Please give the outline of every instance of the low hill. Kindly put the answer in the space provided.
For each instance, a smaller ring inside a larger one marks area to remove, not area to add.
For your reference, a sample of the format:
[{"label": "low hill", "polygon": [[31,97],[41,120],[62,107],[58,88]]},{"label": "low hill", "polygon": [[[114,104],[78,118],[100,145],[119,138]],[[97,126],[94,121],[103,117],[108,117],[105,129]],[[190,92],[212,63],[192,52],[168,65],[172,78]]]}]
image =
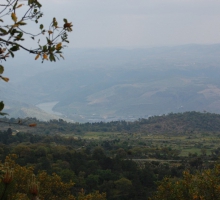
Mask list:
[{"label": "low hill", "polygon": [[[19,131],[20,130],[23,132],[33,132],[38,134],[42,133],[61,134],[80,135],[86,132],[110,132],[115,133],[115,132],[131,134],[135,133],[152,134],[157,134],[178,135],[191,135],[199,133],[209,133],[220,134],[220,115],[211,113],[203,113],[192,111],[193,112],[175,113],[171,113],[166,115],[149,117],[148,119],[140,119],[136,121],[132,122],[122,121],[102,122],[86,123],[73,123],[67,122],[61,119],[57,120],[51,120],[48,122],[44,122],[36,120],[36,118],[30,118],[27,122],[37,123],[37,127],[33,129],[24,126],[14,125],[13,123],[19,121],[15,119],[11,119],[3,118],[3,121],[8,122],[13,122],[11,125],[10,127]],[[5,123],[0,127],[3,129],[7,129],[9,123]]]}]

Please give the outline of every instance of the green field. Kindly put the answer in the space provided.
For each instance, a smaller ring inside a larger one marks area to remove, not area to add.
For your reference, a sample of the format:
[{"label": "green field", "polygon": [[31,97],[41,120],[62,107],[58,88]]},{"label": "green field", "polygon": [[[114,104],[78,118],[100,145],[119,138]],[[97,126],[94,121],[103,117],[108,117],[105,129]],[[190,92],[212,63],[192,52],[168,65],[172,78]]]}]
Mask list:
[{"label": "green field", "polygon": [[160,149],[163,148],[169,148],[173,150],[177,150],[180,152],[179,155],[181,157],[192,155],[198,155],[196,156],[205,155],[211,155],[213,150],[219,147],[220,142],[220,138],[215,134],[200,134],[184,136],[175,136],[159,135],[149,134],[137,133],[131,134],[115,132],[116,133],[110,132],[88,132],[78,135],[74,135],[75,138],[79,138],[87,140],[105,141],[109,141],[119,139],[121,143],[125,143],[133,148],[149,149],[156,148]]}]

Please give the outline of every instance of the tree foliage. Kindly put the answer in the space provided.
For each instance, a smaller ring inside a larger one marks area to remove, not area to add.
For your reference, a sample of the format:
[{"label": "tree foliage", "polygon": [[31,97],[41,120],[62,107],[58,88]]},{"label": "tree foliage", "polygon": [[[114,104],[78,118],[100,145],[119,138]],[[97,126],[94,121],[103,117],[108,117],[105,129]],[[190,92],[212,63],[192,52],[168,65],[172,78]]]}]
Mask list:
[{"label": "tree foliage", "polygon": [[39,171],[35,177],[33,167],[21,166],[15,163],[14,159],[17,157],[14,153],[13,155],[7,156],[5,162],[0,165],[0,175],[1,173],[0,182],[0,200],[12,199],[23,200],[34,199],[38,198],[42,200],[55,200],[59,199],[60,200],[105,200],[105,193],[101,194],[97,191],[89,194],[85,194],[82,189],[76,197],[71,194],[74,184],[71,180],[68,182],[63,182],[60,176],[55,173],[50,175],[45,171]]},{"label": "tree foliage", "polygon": [[154,197],[150,198],[150,200],[177,200],[175,199],[184,200],[219,200],[220,198],[220,165],[216,165],[214,169],[210,169],[204,170],[201,172],[198,171],[196,174],[192,174],[187,171],[186,170],[183,174],[183,178],[178,180],[173,179],[169,178],[164,178],[162,182],[159,184],[158,189]]}]

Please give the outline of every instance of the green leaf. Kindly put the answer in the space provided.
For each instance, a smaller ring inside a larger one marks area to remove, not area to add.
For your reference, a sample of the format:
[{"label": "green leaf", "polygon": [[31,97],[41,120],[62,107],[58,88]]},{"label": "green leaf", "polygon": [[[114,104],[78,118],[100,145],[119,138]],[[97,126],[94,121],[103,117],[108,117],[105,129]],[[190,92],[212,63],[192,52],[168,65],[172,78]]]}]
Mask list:
[{"label": "green leaf", "polygon": [[46,52],[47,50],[47,46],[45,44],[43,47],[43,52]]},{"label": "green leaf", "polygon": [[14,58],[14,56],[13,52],[9,50],[10,55],[11,53],[12,58]]},{"label": "green leaf", "polygon": [[67,19],[64,18],[63,21],[66,23],[68,23]]},{"label": "green leaf", "polygon": [[4,107],[4,104],[2,100],[0,103],[0,111],[2,111]]},{"label": "green leaf", "polygon": [[1,75],[4,71],[4,68],[1,64],[0,66],[0,73]]},{"label": "green leaf", "polygon": [[55,49],[55,45],[53,45],[53,47],[51,49],[52,52],[55,51],[56,47]]},{"label": "green leaf", "polygon": [[52,61],[56,62],[56,60],[53,54],[50,54],[49,58],[52,63]]},{"label": "green leaf", "polygon": [[7,31],[4,29],[0,28],[0,32],[4,33],[2,34],[7,34]]},{"label": "green leaf", "polygon": [[42,7],[42,3],[41,5],[38,1],[35,1],[36,4],[39,8]]},{"label": "green leaf", "polygon": [[22,40],[23,33],[22,32],[18,32],[20,33],[16,36],[15,37],[14,41],[18,40]]},{"label": "green leaf", "polygon": [[33,2],[33,0],[28,0],[28,5],[32,4]]},{"label": "green leaf", "polygon": [[51,39],[50,41],[48,37],[46,37],[48,45],[51,45],[52,44]]},{"label": "green leaf", "polygon": [[13,10],[15,10],[17,5],[17,2],[16,2],[13,7]]},{"label": "green leaf", "polygon": [[22,21],[21,22],[20,20],[19,25],[23,26],[27,24],[28,23],[26,23]]},{"label": "green leaf", "polygon": [[15,51],[19,50],[19,46],[14,46],[10,48],[11,51]]},{"label": "green leaf", "polygon": [[44,25],[42,23],[40,26],[41,31],[44,27]]},{"label": "green leaf", "polygon": [[18,30],[14,29],[9,33],[12,35],[14,35],[17,31]]},{"label": "green leaf", "polygon": [[2,100],[0,103],[0,114],[1,116],[8,115],[7,113],[3,113],[1,112],[4,108],[4,104]]}]

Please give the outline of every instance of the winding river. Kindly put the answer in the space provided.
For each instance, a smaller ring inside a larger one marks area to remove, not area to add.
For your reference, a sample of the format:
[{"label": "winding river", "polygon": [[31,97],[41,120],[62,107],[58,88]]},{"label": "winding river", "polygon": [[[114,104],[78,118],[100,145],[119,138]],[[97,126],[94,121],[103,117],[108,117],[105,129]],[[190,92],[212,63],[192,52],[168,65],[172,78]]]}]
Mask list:
[{"label": "winding river", "polygon": [[35,105],[42,110],[49,114],[57,115],[60,116],[64,114],[61,113],[53,111],[54,106],[58,103],[58,101],[54,101],[52,102],[48,102]]}]

